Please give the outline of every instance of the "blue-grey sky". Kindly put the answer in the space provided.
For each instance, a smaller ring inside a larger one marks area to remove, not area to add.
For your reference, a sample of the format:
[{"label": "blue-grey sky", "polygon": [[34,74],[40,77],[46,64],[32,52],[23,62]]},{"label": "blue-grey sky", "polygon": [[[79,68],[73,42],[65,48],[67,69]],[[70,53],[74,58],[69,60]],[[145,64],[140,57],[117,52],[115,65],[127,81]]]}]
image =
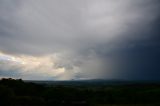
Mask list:
[{"label": "blue-grey sky", "polygon": [[115,79],[138,80],[160,80],[160,11],[160,0],[0,0],[0,77],[8,77],[37,80],[59,80],[82,79]]}]

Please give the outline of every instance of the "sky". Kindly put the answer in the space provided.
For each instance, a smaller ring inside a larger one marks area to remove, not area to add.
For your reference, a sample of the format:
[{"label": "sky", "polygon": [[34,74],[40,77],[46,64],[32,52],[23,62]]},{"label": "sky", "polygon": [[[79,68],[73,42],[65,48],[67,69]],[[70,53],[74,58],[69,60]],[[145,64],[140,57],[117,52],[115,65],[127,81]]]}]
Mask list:
[{"label": "sky", "polygon": [[160,11],[160,0],[0,0],[0,78],[6,77],[19,78],[27,80],[69,80],[76,79],[74,80],[93,79],[110,79],[137,80],[160,80]]}]

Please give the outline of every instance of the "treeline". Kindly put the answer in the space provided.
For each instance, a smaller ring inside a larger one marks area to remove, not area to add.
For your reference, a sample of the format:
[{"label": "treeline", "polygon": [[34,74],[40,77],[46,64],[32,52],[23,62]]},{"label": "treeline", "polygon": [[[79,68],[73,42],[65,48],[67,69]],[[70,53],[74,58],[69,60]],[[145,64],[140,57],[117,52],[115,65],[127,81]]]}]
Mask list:
[{"label": "treeline", "polygon": [[16,80],[12,79],[3,79],[1,80],[0,81],[0,106],[83,106],[103,104],[149,104],[160,105],[160,85],[158,84],[139,84],[112,86],[93,87],[91,86],[86,87],[68,86],[57,86],[59,85],[53,86],[48,86],[32,83],[27,83],[23,81],[20,79]]}]

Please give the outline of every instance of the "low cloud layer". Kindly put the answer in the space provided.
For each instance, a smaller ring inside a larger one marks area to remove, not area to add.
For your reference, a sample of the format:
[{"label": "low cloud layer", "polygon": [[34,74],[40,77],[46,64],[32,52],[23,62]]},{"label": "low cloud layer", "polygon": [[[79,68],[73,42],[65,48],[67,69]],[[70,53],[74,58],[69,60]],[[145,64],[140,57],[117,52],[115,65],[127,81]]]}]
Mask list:
[{"label": "low cloud layer", "polygon": [[24,56],[17,56],[5,54],[1,53],[0,56],[0,63],[1,73],[5,74],[4,75],[4,76],[9,77],[11,75],[13,77],[18,78],[16,77],[21,78],[21,77],[24,78],[29,77],[31,79],[50,79],[56,77],[62,79],[68,76],[66,75],[64,75],[66,70],[65,67],[56,67],[56,65],[54,61],[57,61],[57,57],[55,56],[49,56],[37,57],[22,55]]},{"label": "low cloud layer", "polygon": [[[3,77],[7,77],[20,78],[27,79],[40,80],[38,79],[45,80],[54,80],[52,79],[61,80],[81,79],[85,79],[96,78],[100,77],[100,74],[99,74],[102,68],[103,63],[95,56],[93,57],[88,57],[89,60],[87,60],[84,62],[79,60],[75,60],[67,57],[68,55],[64,57],[65,54],[55,54],[40,56],[22,55],[16,55],[12,54],[0,53],[0,72]],[[82,70],[88,70],[84,72]]]},{"label": "low cloud layer", "polygon": [[[147,77],[151,79],[160,72],[157,70],[159,69],[158,64],[160,56],[158,55],[159,51],[159,31],[158,31],[160,16],[159,12],[160,4],[159,0],[100,0],[67,0],[63,1],[59,0],[35,0],[37,1],[29,0],[4,0],[0,2],[0,52],[1,50],[0,59],[0,77],[11,77],[27,79],[48,79],[52,80],[84,79],[102,78],[111,79],[126,79],[130,78],[137,79],[147,79]],[[156,67],[154,73],[152,67]],[[146,64],[150,64],[147,69]],[[153,57],[151,59],[147,56]],[[152,63],[148,62],[152,60]],[[156,54],[157,58],[154,57]],[[151,76],[151,71],[153,72]]]}]

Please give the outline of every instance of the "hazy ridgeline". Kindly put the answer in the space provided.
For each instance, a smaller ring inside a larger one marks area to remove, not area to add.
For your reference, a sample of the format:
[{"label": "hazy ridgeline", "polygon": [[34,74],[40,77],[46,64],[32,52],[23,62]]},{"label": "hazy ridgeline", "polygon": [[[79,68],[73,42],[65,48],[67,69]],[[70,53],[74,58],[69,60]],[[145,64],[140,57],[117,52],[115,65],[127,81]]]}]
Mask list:
[{"label": "hazy ridgeline", "polygon": [[97,80],[91,81],[93,80],[87,81],[52,81],[54,82],[48,81],[49,82],[37,81],[29,82],[25,81],[25,82],[20,79],[19,80],[9,79],[2,79],[0,82],[0,106],[89,106],[102,106],[111,106],[109,105],[116,106],[149,106],[159,106],[160,104],[160,85],[157,81],[157,83],[149,83],[125,82],[123,83],[122,81],[112,82],[115,84],[112,84],[106,81],[95,81]]}]

